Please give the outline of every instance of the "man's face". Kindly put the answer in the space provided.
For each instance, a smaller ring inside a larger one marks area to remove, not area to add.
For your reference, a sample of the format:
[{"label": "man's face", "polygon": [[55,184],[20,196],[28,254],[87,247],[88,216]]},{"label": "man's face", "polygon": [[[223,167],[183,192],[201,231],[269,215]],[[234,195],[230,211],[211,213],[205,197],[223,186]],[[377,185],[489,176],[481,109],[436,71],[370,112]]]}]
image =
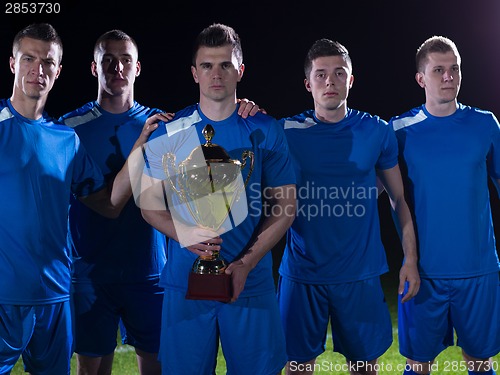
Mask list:
[{"label": "man's face", "polygon": [[320,110],[334,110],[346,105],[346,100],[348,96],[350,87],[352,87],[353,77],[351,73],[351,68],[342,56],[327,56],[317,58],[312,61],[312,69],[308,79],[304,81],[306,89],[312,94],[314,101],[316,111]]},{"label": "man's face", "polygon": [[196,66],[191,68],[194,80],[199,84],[201,96],[214,101],[221,101],[226,98],[235,96],[237,84],[242,78],[244,68],[243,64],[239,66],[236,58],[233,53],[231,44],[220,47],[200,47],[196,56]]},{"label": "man's face", "polygon": [[445,53],[433,52],[428,55],[423,72],[417,72],[416,77],[417,82],[421,87],[425,89],[426,97],[426,102],[438,105],[454,102],[458,95],[461,83],[461,75],[460,60],[454,52],[450,51]]},{"label": "man's face", "polygon": [[135,79],[140,73],[140,64],[138,60],[138,54],[137,50],[132,42],[123,40],[108,40],[103,42],[94,54],[94,61],[92,64],[92,74],[98,78],[100,87],[105,91],[112,96],[118,96],[133,89]]},{"label": "man's face", "polygon": [[10,67],[15,76],[15,87],[21,91],[25,95],[34,99],[38,99],[44,96],[48,95],[60,73],[62,65],[60,65],[61,51],[57,44],[27,37],[24,37],[20,42],[19,47],[14,51],[14,56],[10,58]]}]

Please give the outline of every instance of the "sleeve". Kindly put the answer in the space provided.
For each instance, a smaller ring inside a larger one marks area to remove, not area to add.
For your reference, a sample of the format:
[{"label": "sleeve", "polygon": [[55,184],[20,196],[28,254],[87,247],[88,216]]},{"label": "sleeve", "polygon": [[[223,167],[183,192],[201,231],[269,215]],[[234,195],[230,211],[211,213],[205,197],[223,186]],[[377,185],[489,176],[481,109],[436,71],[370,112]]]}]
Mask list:
[{"label": "sleeve", "polygon": [[494,114],[491,114],[492,118],[491,123],[491,142],[489,151],[487,157],[487,165],[489,174],[492,178],[499,179],[500,177],[500,126],[498,121]]},{"label": "sleeve", "polygon": [[376,168],[382,170],[388,169],[392,168],[398,164],[398,145],[395,133],[393,127],[384,120],[380,120],[378,125],[381,130],[382,134],[381,151],[379,158],[376,164]]},{"label": "sleeve", "polygon": [[264,186],[274,187],[297,183],[289,150],[288,145],[282,124],[278,123],[275,119],[271,118],[266,139],[266,144],[263,161],[262,172]]},{"label": "sleeve", "polygon": [[86,196],[102,189],[106,186],[105,179],[101,170],[87,152],[85,148],[81,143],[77,134],[74,134],[75,140],[75,154],[71,190],[76,196]]}]

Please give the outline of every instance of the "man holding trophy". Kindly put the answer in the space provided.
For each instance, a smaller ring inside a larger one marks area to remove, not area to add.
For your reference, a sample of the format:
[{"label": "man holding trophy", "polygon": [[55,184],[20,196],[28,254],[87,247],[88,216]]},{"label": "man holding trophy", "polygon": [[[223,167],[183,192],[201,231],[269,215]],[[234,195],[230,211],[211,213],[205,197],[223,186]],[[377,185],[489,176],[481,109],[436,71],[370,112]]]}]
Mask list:
[{"label": "man holding trophy", "polygon": [[163,374],[212,374],[215,370],[219,339],[225,356],[228,373],[269,375],[279,373],[286,363],[285,344],[276,298],[270,249],[280,240],[295,218],[295,180],[284,132],[275,119],[262,113],[243,119],[237,112],[236,89],[244,71],[240,38],[232,28],[221,24],[213,24],[202,31],[195,42],[191,72],[200,89],[199,103],[177,112],[173,120],[159,127],[143,150],[145,165],[139,191],[136,186],[135,197],[145,219],[169,238],[167,262],[161,276],[161,284],[165,289],[161,335],[160,358]]}]

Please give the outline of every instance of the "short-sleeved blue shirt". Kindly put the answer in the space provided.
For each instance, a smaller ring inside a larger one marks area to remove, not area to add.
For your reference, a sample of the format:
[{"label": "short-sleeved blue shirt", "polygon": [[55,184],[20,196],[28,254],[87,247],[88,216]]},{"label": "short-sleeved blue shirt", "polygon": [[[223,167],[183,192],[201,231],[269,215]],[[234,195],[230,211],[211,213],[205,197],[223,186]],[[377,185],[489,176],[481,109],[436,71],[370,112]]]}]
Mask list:
[{"label": "short-sleeved blue shirt", "polygon": [[488,175],[495,179],[500,178],[500,131],[498,121],[491,112],[459,104],[457,110],[451,115],[443,117],[436,117],[430,114],[423,105],[391,119],[390,124],[394,127],[398,142],[403,176],[406,181],[410,205],[414,214],[418,240],[420,273],[423,278],[461,278],[472,277],[498,271],[500,267],[496,251],[488,185]]},{"label": "short-sleeved blue shirt", "polygon": [[314,284],[330,284],[357,281],[380,275],[388,271],[385,251],[381,240],[377,201],[378,195],[376,187],[376,169],[389,169],[397,165],[397,142],[393,131],[383,119],[349,108],[346,117],[338,123],[323,123],[316,118],[313,109],[292,117],[282,119],[297,178],[297,191],[298,205],[296,218],[288,232],[286,246],[280,269],[281,275],[299,282]]},{"label": "short-sleeved blue shirt", "polygon": [[38,120],[27,119],[14,110],[9,100],[0,100],[0,185],[2,200],[2,207],[0,214],[0,304],[31,305],[53,303],[68,300],[70,289],[70,252],[66,244],[69,201],[71,195],[84,196],[103,188],[105,183],[101,170],[90,158],[73,129],[55,122],[45,114]]}]

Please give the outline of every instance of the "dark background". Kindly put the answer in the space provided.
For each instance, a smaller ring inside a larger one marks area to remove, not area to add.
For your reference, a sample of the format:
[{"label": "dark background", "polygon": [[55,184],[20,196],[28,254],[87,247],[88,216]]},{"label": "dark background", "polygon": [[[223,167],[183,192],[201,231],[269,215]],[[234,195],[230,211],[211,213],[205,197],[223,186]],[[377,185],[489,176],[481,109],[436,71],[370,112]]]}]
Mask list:
[{"label": "dark background", "polygon": [[[104,32],[114,28],[122,29],[136,39],[139,45],[139,58],[142,64],[142,72],[136,83],[135,99],[145,105],[174,112],[198,100],[198,90],[191,77],[190,68],[192,42],[201,29],[214,22],[223,22],[235,28],[242,40],[246,70],[238,91],[238,97],[252,99],[276,118],[295,114],[312,107],[312,98],[303,85],[303,61],[308,48],[317,39],[324,37],[340,41],[348,48],[352,59],[355,81],[348,100],[350,107],[376,114],[387,120],[423,102],[424,93],[414,80],[414,57],[416,49],[427,38],[433,35],[444,35],[455,41],[462,56],[463,83],[459,98],[462,103],[490,110],[500,117],[499,87],[500,74],[500,0],[437,0],[339,1],[261,2],[210,1],[197,3],[175,1],[165,2],[148,0],[127,2],[117,0],[108,2],[60,0],[60,14],[6,14],[7,5],[3,4],[0,15],[0,98],[10,97],[12,89],[12,76],[8,64],[13,38],[17,31],[32,22],[51,22],[61,35],[64,45],[63,70],[50,95],[45,109],[53,116],[58,116],[96,98],[97,80],[89,73],[95,39]],[[383,238],[386,245],[392,271],[397,272],[401,259],[399,246],[390,215],[387,199],[384,194],[380,200]],[[492,196],[494,220],[500,224],[500,208],[495,192]]]}]

